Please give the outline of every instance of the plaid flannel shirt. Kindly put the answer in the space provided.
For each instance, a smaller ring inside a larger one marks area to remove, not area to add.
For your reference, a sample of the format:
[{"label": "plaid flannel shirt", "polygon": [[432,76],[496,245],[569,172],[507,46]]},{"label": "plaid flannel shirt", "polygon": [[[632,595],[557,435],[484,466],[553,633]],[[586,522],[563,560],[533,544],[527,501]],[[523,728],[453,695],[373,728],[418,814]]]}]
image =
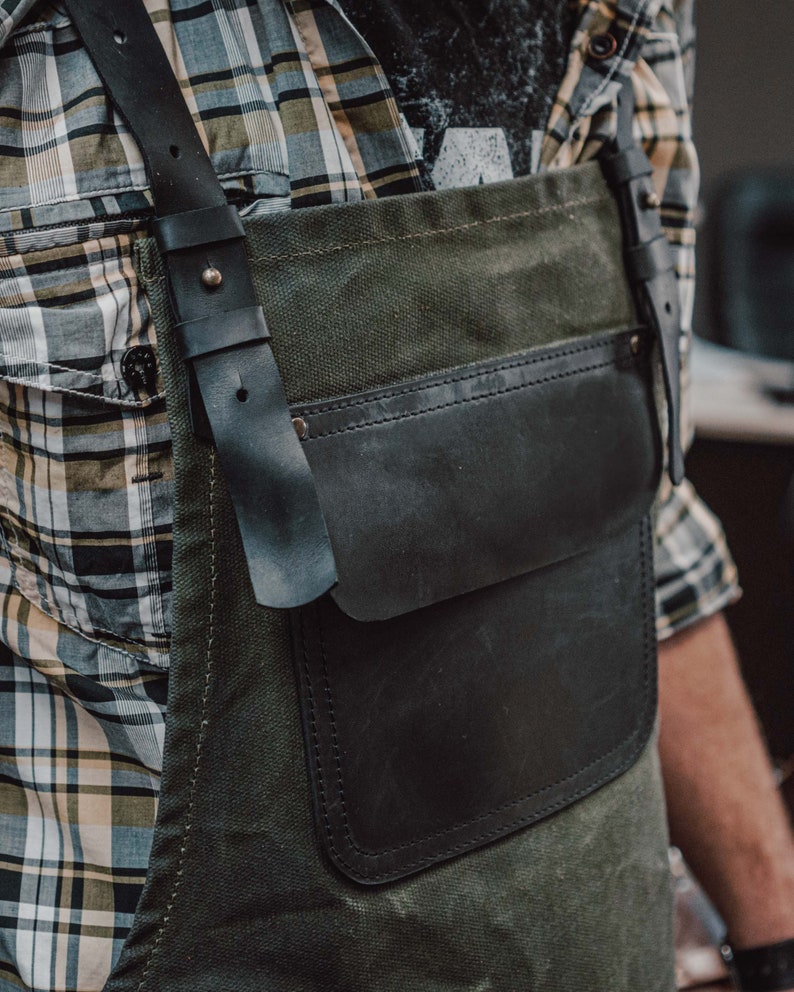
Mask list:
[{"label": "plaid flannel shirt", "polygon": [[[152,201],[138,148],[112,109],[66,14],[57,3],[0,0],[0,517],[0,663],[0,989],[101,990],[124,941],[145,876],[159,787],[167,683],[173,465],[160,376],[134,389],[120,373],[120,363],[130,347],[156,347],[156,331],[132,262],[132,244],[146,234]],[[421,188],[414,143],[376,58],[333,0],[145,0],[228,196],[247,215],[327,202],[345,202]],[[542,168],[562,168],[595,156],[614,126],[613,102],[626,74],[632,72],[637,97],[636,128],[651,156],[668,236],[675,248],[685,316],[691,315],[697,165],[690,134],[691,20],[689,0],[662,5],[661,0],[578,0],[580,17],[541,149]],[[735,574],[719,525],[686,484],[665,496],[657,527],[658,627],[661,638],[722,606],[737,595]],[[587,56],[590,38],[607,32],[619,42],[614,57],[597,61]]]}]

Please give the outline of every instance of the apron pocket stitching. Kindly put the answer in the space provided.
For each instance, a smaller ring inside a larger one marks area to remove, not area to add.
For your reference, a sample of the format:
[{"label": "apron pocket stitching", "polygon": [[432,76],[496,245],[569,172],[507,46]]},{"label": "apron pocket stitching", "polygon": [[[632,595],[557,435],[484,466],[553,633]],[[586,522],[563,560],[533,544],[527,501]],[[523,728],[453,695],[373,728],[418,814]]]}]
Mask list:
[{"label": "apron pocket stitching", "polygon": [[306,441],[316,440],[347,432],[394,422],[431,413],[469,403],[476,403],[524,389],[536,386],[613,366],[620,367],[621,361],[611,360],[579,368],[575,370],[552,374],[529,382],[493,390],[476,397],[468,397],[413,411],[397,414],[393,416],[333,429],[320,434],[306,436]]},{"label": "apron pocket stitching", "polygon": [[[630,741],[642,734],[647,721],[640,722],[634,730],[606,752],[572,774],[469,820],[462,821],[444,829],[377,852],[369,852],[357,846],[347,827],[346,804],[341,773],[341,755],[338,748],[338,739],[328,672],[322,621],[317,608],[317,622],[321,653],[323,661],[324,690],[329,706],[329,713],[337,762],[337,780],[339,784],[339,795],[346,835],[353,849],[363,857],[374,858],[401,850],[445,835],[478,822],[524,802],[577,777],[625,746]],[[643,598],[647,600],[647,566],[644,537],[647,524],[644,520],[639,526],[640,557],[643,580]],[[647,710],[648,699],[650,654],[648,640],[647,623],[644,627],[644,703]],[[572,799],[562,799],[526,817],[519,817],[512,826],[520,825],[523,820],[533,820],[569,803]],[[505,832],[501,826],[497,831],[487,832],[460,845],[456,845],[444,852],[444,856],[469,847],[472,843],[487,840],[489,836]],[[596,785],[614,776],[614,770],[610,770]],[[574,798],[592,790],[593,785],[589,784],[582,793],[575,794]],[[421,861],[405,867],[413,867]],[[324,813],[326,804],[323,796]]]},{"label": "apron pocket stitching", "polygon": [[480,369],[433,380],[430,384],[424,382],[409,387],[392,389],[387,388],[374,395],[368,395],[360,399],[305,406],[300,410],[308,415],[343,411],[371,403],[375,399],[388,399],[401,397],[435,388],[440,385],[449,385],[475,379],[486,375],[546,362],[561,357],[568,357],[595,350],[603,350],[604,344],[603,339],[593,343],[571,347],[565,347],[547,352],[542,356],[522,357],[496,364],[485,372]]}]

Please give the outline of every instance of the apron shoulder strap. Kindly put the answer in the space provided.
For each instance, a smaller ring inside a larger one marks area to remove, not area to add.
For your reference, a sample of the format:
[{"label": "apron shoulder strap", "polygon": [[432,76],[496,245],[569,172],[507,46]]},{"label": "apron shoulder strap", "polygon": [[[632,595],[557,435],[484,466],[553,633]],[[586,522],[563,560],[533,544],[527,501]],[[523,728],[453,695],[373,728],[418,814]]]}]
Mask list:
[{"label": "apron shoulder strap", "polygon": [[102,0],[66,0],[66,6],[112,101],[138,143],[146,165],[155,206],[154,233],[165,259],[177,341],[188,370],[193,432],[214,441],[233,502],[257,602],[277,609],[304,605],[326,592],[337,581],[334,559],[312,475],[291,420],[264,315],[257,302],[244,246],[244,230],[235,208],[228,203],[142,0],[108,4]]},{"label": "apron shoulder strap", "polygon": [[653,167],[643,149],[635,143],[633,134],[634,100],[631,79],[627,79],[618,97],[617,130],[614,144],[601,155],[602,170],[618,201],[623,229],[624,253],[627,274],[640,316],[655,332],[659,345],[668,413],[668,473],[675,486],[684,479],[684,461],[681,430],[680,333],[681,324],[680,305],[672,251],[661,226],[658,197],[652,184]]}]

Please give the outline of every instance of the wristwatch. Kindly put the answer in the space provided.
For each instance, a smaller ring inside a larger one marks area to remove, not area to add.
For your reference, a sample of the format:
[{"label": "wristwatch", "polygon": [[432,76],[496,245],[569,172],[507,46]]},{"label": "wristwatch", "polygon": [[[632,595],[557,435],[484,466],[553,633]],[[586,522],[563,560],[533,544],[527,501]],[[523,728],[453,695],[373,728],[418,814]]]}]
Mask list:
[{"label": "wristwatch", "polygon": [[783,992],[794,987],[794,938],[780,942],[736,951],[729,943],[724,943],[720,949],[723,960],[728,968],[740,992]]}]

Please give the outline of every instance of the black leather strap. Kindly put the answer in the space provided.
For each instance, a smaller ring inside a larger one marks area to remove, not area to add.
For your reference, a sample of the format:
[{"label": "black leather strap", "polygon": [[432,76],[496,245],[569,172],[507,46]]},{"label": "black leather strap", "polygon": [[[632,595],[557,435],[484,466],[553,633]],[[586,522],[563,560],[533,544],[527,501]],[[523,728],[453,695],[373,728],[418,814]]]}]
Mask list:
[{"label": "black leather strap", "polygon": [[670,268],[670,255],[669,244],[664,234],[658,237],[626,250],[625,259],[630,280],[634,283],[645,283],[664,275]]},{"label": "black leather strap", "polygon": [[614,149],[600,157],[605,178],[616,194],[622,218],[626,268],[640,316],[655,331],[659,343],[668,411],[668,472],[673,483],[678,484],[684,479],[684,461],[681,432],[680,334],[681,322],[679,297],[672,252],[662,229],[657,200],[651,178],[653,168],[644,151],[635,144],[633,136],[633,92],[630,79],[623,87],[618,102],[618,127]]},{"label": "black leather strap", "polygon": [[237,211],[233,206],[225,204],[221,206],[208,207],[164,216],[156,219],[153,224],[153,232],[162,253],[241,238],[246,235]]},{"label": "black leather strap", "polygon": [[794,939],[777,943],[741,950],[735,950],[728,944],[723,945],[721,952],[723,959],[731,972],[740,992],[779,992],[794,987]]},{"label": "black leather strap", "polygon": [[[625,145],[626,138],[631,141],[632,135],[626,136],[621,127],[621,137],[623,146],[620,154],[604,158],[602,164],[603,171],[610,185],[614,187],[638,177],[645,175],[650,176],[653,172],[653,167],[643,149],[633,144]],[[622,105],[627,106],[626,102],[621,94]]]},{"label": "black leather strap", "polygon": [[233,208],[229,207],[142,0],[106,3],[101,0],[66,0],[66,5],[112,101],[137,140],[145,160],[155,204],[155,234],[164,253],[180,345],[193,384],[191,410],[195,432],[213,437],[234,504],[257,603],[285,609],[310,602],[328,590],[337,580],[334,559],[312,476],[291,420],[264,319],[257,302],[245,252],[242,226]]},{"label": "black leather strap", "polygon": [[258,306],[235,311],[236,320],[219,325],[215,317],[205,317],[178,324],[175,329],[177,343],[182,359],[188,361],[204,355],[253,342],[269,340],[270,336],[262,309]]}]

